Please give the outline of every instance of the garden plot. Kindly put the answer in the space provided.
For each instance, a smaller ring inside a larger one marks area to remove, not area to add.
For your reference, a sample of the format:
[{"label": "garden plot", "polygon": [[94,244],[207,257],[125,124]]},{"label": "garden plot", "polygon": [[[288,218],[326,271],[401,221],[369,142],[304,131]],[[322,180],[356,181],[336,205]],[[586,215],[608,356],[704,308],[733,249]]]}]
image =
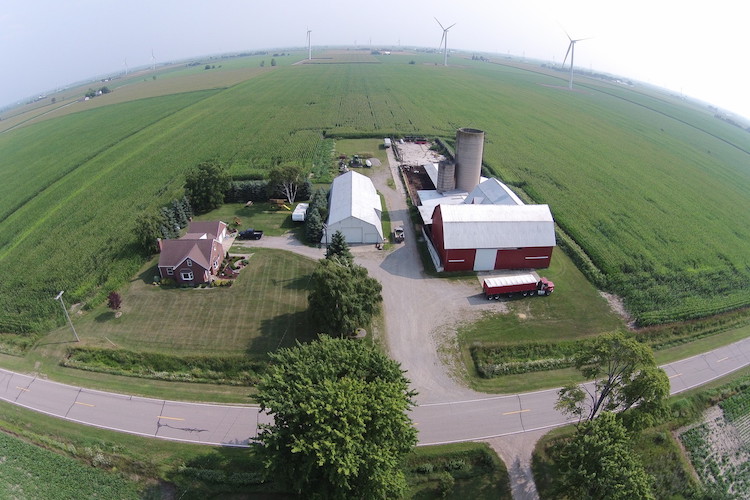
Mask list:
[{"label": "garden plot", "polygon": [[[702,422],[678,431],[681,440],[698,475],[706,490],[724,494],[728,498],[747,498],[750,493],[750,412],[739,415],[716,405],[707,411]],[[731,406],[734,398],[722,402],[722,406]]]}]

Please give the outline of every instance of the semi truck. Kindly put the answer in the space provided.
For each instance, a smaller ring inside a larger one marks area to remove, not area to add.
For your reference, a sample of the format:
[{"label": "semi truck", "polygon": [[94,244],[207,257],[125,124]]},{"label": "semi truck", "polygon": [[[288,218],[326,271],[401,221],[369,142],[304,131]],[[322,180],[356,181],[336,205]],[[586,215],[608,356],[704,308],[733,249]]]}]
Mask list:
[{"label": "semi truck", "polygon": [[543,276],[541,278],[535,273],[522,274],[485,278],[483,281],[483,287],[485,295],[488,300],[497,300],[503,297],[511,297],[515,295],[527,296],[544,295],[549,296],[554,290],[554,283]]}]

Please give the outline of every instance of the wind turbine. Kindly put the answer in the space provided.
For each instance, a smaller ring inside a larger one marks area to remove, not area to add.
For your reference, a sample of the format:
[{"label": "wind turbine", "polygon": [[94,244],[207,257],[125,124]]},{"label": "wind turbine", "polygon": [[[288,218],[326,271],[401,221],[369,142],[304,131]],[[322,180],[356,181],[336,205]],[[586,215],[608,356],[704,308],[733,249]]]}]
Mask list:
[{"label": "wind turbine", "polygon": [[308,27],[307,31],[307,35],[308,53],[308,60],[311,60],[311,29],[310,31]]},{"label": "wind turbine", "polygon": [[443,30],[443,34],[441,39],[440,46],[444,45],[444,66],[448,66],[447,61],[448,54],[447,43],[448,33],[449,29],[456,25],[455,23],[447,28],[444,27],[436,17],[435,20],[440,26]]},{"label": "wind turbine", "polygon": [[127,65],[127,60],[125,57],[124,61],[125,71],[125,75],[127,76],[129,71],[128,64]]},{"label": "wind turbine", "polygon": [[574,50],[576,42],[586,40],[589,38],[577,39],[572,39],[566,31],[566,35],[570,41],[566,55],[563,62],[562,67],[564,67],[567,60],[568,55],[570,55],[571,61],[569,77],[569,89],[572,90],[573,88],[573,74],[574,54]]},{"label": "wind turbine", "polygon": [[155,57],[153,49],[151,51],[152,70],[153,72],[155,69]]}]

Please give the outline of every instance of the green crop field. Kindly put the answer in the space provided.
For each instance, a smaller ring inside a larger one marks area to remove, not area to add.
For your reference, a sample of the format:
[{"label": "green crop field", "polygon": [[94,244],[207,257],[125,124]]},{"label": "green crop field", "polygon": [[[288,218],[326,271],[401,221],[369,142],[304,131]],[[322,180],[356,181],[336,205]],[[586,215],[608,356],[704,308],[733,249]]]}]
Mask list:
[{"label": "green crop field", "polygon": [[[141,486],[118,475],[108,472],[111,465],[107,463],[96,463],[101,469],[81,464],[73,459],[55,453],[0,432],[0,448],[2,452],[0,472],[0,498],[103,498],[134,499],[141,498]],[[105,456],[88,450],[91,454],[91,461],[107,460]]]},{"label": "green crop field", "polygon": [[[287,65],[292,59],[273,69],[248,73],[248,80],[225,89],[136,101],[57,118],[0,135],[0,171],[17,186],[8,200],[0,196],[6,214],[0,223],[0,331],[43,331],[63,321],[51,297],[63,288],[69,301],[100,302],[107,292],[126,283],[144,261],[131,250],[133,221],[144,210],[166,202],[179,192],[185,171],[202,160],[215,159],[238,170],[261,171],[277,163],[298,163],[310,171],[321,139],[416,134],[452,139],[457,127],[470,126],[486,130],[485,163],[494,173],[538,202],[548,203],[559,225],[577,242],[599,271],[589,275],[598,286],[622,295],[627,306],[643,324],[692,318],[750,305],[750,255],[744,250],[750,241],[750,135],[676,100],[593,81],[578,85],[578,92],[561,91],[559,75],[466,60],[446,69],[426,60],[424,56],[373,56],[378,63]],[[85,139],[70,132],[72,126],[84,127],[94,123]]]}]

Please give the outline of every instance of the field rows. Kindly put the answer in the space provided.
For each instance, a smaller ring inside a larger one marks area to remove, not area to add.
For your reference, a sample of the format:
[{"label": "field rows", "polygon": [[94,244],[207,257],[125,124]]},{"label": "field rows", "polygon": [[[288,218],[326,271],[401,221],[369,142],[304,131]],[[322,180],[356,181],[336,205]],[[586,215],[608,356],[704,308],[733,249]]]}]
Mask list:
[{"label": "field rows", "polygon": [[[470,126],[486,130],[484,163],[505,181],[520,187],[537,202],[549,203],[556,221],[579,244],[605,277],[596,285],[622,295],[629,309],[645,324],[685,319],[750,305],[750,255],[745,250],[750,242],[750,171],[747,167],[750,139],[738,135],[732,127],[699,113],[632,93],[636,105],[623,99],[626,89],[606,86],[607,94],[592,91],[572,93],[549,87],[560,79],[507,67],[462,60],[462,68],[410,63],[402,57],[382,58],[382,64],[318,64],[278,67],[225,90],[193,99],[177,96],[160,111],[148,114],[138,102],[103,108],[95,114],[72,115],[3,134],[0,145],[11,154],[0,159],[0,171],[18,174],[24,164],[31,165],[33,180],[12,186],[14,195],[0,202],[0,214],[12,212],[0,225],[0,271],[11,278],[0,283],[0,330],[42,330],[61,320],[52,304],[38,305],[55,290],[65,289],[72,300],[99,299],[111,288],[122,284],[140,263],[128,248],[134,221],[140,211],[167,201],[179,191],[185,170],[210,158],[232,166],[232,174],[264,172],[270,165],[292,163],[309,168],[322,138],[419,134],[453,139],[457,127]],[[116,126],[71,143],[71,150],[58,155],[68,125],[84,127],[86,117],[101,121],[111,119]],[[743,141],[739,149],[715,137],[725,132],[733,142]],[[691,121],[705,128],[710,134],[685,123]]]}]

